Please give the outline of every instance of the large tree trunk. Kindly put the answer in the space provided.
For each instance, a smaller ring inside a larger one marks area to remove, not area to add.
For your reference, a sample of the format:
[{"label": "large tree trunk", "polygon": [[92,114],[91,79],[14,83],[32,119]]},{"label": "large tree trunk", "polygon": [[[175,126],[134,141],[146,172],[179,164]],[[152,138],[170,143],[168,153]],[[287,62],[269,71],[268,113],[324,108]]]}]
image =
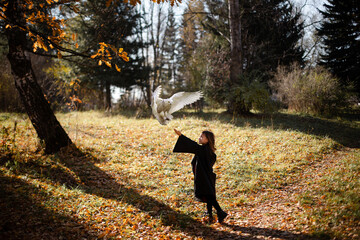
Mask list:
[{"label": "large tree trunk", "polygon": [[[230,34],[230,43],[231,47],[230,64],[230,84],[231,86],[239,82],[239,78],[243,72],[242,45],[241,21],[241,17],[242,13],[241,14],[240,0],[229,0],[228,3],[229,12]],[[245,103],[241,103],[237,102],[236,104],[230,100],[228,107],[228,111],[232,113],[247,114],[249,113],[249,109],[246,107]]]},{"label": "large tree trunk", "polygon": [[[45,153],[54,153],[66,146],[73,143],[56,118],[47,101],[42,90],[36,80],[36,78],[31,65],[30,57],[26,55],[25,51],[26,41],[26,33],[17,27],[7,28],[6,34],[8,39],[9,52],[8,58],[11,65],[12,73],[15,81],[15,85],[19,93],[23,105],[40,139],[45,145]],[[9,1],[9,3],[6,15],[10,18],[14,18],[12,22],[21,22],[22,15],[18,5],[18,1]]]}]

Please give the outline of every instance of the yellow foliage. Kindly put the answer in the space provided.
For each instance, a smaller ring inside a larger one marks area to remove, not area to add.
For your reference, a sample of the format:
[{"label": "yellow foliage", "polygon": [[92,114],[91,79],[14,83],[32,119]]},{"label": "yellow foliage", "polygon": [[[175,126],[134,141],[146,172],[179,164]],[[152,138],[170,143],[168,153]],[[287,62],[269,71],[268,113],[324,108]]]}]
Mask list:
[{"label": "yellow foliage", "polygon": [[[72,33],[71,36],[67,35],[65,31],[66,23],[66,19],[59,19],[58,16],[54,16],[48,11],[43,11],[42,9],[55,7],[59,6],[59,11],[61,11],[64,3],[72,3],[68,6],[75,14],[79,12],[79,0],[68,0],[64,1],[54,0],[44,0],[35,5],[33,0],[27,0],[23,1],[20,1],[21,6],[27,10],[23,15],[26,22],[26,27],[21,26],[17,26],[17,23],[10,23],[6,24],[5,28],[11,28],[16,26],[27,33],[33,43],[33,51],[36,52],[39,48],[48,51],[49,46],[52,49],[57,48],[62,45],[62,42],[66,42],[73,41],[73,47],[74,45],[76,50],[80,45],[76,42],[77,38],[77,33]],[[129,57],[122,47],[118,49],[111,45],[101,41],[98,52],[89,57],[99,59],[98,65],[102,65],[103,61],[108,67],[112,66],[111,61],[115,56],[127,62],[129,61]],[[46,24],[50,29],[51,35],[44,37],[36,32],[31,30],[31,26],[37,27],[38,23]],[[5,3],[0,9],[0,19],[7,20],[8,18],[6,10],[8,3]],[[168,2],[172,5],[177,4],[182,2],[182,0],[152,0],[153,2],[160,3]],[[128,3],[132,5],[141,4],[141,0],[124,0],[123,3]],[[106,6],[109,7],[113,2],[119,0],[106,0]],[[62,58],[60,51],[57,51],[57,57]],[[120,68],[115,64],[116,71],[120,72]]]}]

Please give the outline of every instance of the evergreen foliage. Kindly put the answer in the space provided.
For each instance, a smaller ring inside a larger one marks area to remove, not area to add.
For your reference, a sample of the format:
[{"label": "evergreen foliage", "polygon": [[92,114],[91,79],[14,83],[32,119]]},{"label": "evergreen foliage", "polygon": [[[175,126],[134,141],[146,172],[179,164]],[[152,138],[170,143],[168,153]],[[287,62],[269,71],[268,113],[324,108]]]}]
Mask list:
[{"label": "evergreen foliage", "polygon": [[204,54],[201,50],[202,46],[206,45],[206,40],[204,41],[206,33],[205,33],[201,23],[205,17],[204,12],[204,3],[200,1],[196,1],[192,2],[189,2],[187,7],[184,11],[181,22],[180,35],[181,35],[180,44],[180,79],[180,83],[178,86],[182,89],[186,89],[190,91],[195,90],[200,88],[203,83],[203,74],[205,67]]},{"label": "evergreen foliage", "polygon": [[179,28],[175,18],[175,13],[173,8],[169,7],[167,16],[167,20],[166,27],[164,33],[164,39],[163,48],[161,52],[162,56],[162,65],[161,63],[162,72],[160,81],[162,86],[166,89],[170,87],[175,85],[178,78],[178,70],[179,66],[178,61],[179,51],[178,53],[179,43],[178,32]]},{"label": "evergreen foliage", "polygon": [[117,1],[112,4],[107,8],[104,1],[89,0],[82,2],[82,7],[78,17],[73,19],[74,27],[79,34],[81,50],[86,52],[92,55],[98,48],[100,42],[107,42],[118,48],[125,48],[130,57],[129,61],[125,62],[120,59],[116,59],[114,55],[111,63],[115,63],[121,70],[119,71],[115,68],[109,68],[104,64],[100,65],[91,59],[87,59],[81,58],[76,62],[82,83],[99,90],[100,92],[105,91],[107,98],[105,107],[109,109],[111,103],[109,97],[110,93],[110,86],[115,86],[123,88],[127,88],[146,78],[149,70],[142,65],[143,59],[140,55],[140,49],[146,46],[136,36],[139,30],[138,21],[139,15],[134,7]]},{"label": "evergreen foliage", "polygon": [[356,0],[329,0],[328,3],[324,4],[325,10],[321,12],[324,18],[324,21],[318,30],[318,35],[322,37],[324,50],[320,64],[325,66],[334,74],[339,77],[343,86],[351,84],[356,88],[358,96],[360,96],[360,1]]},{"label": "evergreen foliage", "polygon": [[289,65],[293,62],[303,63],[303,49],[299,46],[298,42],[303,33],[303,24],[300,20],[301,14],[295,11],[292,5],[288,1],[280,0],[255,0],[246,2],[243,6],[243,33],[244,65],[246,71],[259,71],[266,72],[267,75],[276,70],[278,65]]},{"label": "evergreen foliage", "polygon": [[[249,1],[241,5],[241,28],[242,62],[242,70],[244,76],[240,76],[236,81],[231,81],[228,73],[220,76],[213,71],[214,69],[219,70],[219,64],[216,58],[211,57],[214,53],[217,57],[219,52],[228,52],[219,57],[229,65],[230,45],[230,40],[226,37],[229,36],[228,9],[226,1],[217,0],[213,1],[208,0],[206,5],[209,12],[206,18],[202,23],[205,29],[211,34],[213,41],[212,47],[208,46],[206,55],[209,59],[207,81],[209,83],[208,95],[217,97],[217,101],[228,104],[228,110],[232,112],[242,109],[250,109],[260,104],[253,101],[251,105],[250,98],[242,91],[250,87],[256,92],[264,92],[267,88],[267,83],[279,65],[289,65],[293,62],[303,63],[303,51],[298,43],[303,33],[303,24],[300,20],[300,13],[295,12],[294,7],[287,1],[281,0],[253,1]],[[229,71],[229,67],[221,66],[221,72]],[[269,99],[259,105],[263,106],[268,105]],[[258,76],[252,79],[247,76]],[[235,89],[244,89],[237,91],[232,91]],[[242,95],[236,96],[235,92]],[[221,98],[221,92],[225,95]],[[233,107],[238,105],[237,110]],[[252,81],[257,82],[252,85]],[[220,85],[222,90],[218,89]],[[230,92],[235,94],[228,94]]]}]

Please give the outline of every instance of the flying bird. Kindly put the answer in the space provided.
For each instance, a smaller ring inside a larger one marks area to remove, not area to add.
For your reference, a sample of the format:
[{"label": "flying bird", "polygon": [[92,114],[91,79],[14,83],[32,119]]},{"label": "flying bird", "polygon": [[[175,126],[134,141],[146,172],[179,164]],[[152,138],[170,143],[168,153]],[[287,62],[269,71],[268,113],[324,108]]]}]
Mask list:
[{"label": "flying bird", "polygon": [[159,123],[163,125],[167,125],[173,118],[171,114],[181,109],[186,105],[191,104],[197,101],[202,97],[202,93],[200,91],[194,92],[180,92],[176,93],[171,97],[167,99],[163,99],[159,97],[161,90],[161,86],[158,86],[152,95],[151,101],[151,105],[153,114],[159,122]]}]

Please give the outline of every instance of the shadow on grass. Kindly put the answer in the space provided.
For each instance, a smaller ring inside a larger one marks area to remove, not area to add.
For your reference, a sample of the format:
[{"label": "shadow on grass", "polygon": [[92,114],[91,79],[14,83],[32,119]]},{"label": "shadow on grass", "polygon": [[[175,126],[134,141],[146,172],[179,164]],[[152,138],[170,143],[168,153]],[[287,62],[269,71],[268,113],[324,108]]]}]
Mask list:
[{"label": "shadow on grass", "polygon": [[97,239],[96,235],[87,230],[85,226],[76,222],[76,218],[72,218],[68,216],[53,212],[48,210],[29,194],[29,192],[35,195],[46,197],[48,194],[37,187],[17,178],[11,178],[6,176],[2,176],[0,171],[0,239],[5,239],[9,240],[16,239],[49,239]]},{"label": "shadow on grass", "polygon": [[318,118],[316,117],[296,115],[294,114],[278,113],[271,115],[257,114],[247,117],[234,117],[230,114],[223,112],[224,113],[210,112],[197,113],[185,112],[180,112],[175,115],[176,118],[180,118],[184,115],[202,119],[209,121],[210,120],[218,120],[223,123],[230,123],[236,126],[242,127],[246,126],[256,128],[263,127],[278,130],[293,130],[321,137],[328,137],[340,144],[346,147],[355,148],[360,148],[360,126],[350,121],[360,121],[360,114],[352,114],[351,116],[347,116],[348,122],[342,122],[335,120]]},{"label": "shadow on grass", "polygon": [[[257,239],[257,231],[253,232],[253,228],[243,228],[239,226],[234,226],[235,229],[241,229],[238,231],[248,232],[250,236],[240,236],[237,234],[212,228],[198,221],[187,215],[173,209],[166,204],[150,196],[144,195],[140,193],[135,189],[120,183],[110,175],[98,167],[93,164],[99,161],[91,155],[87,155],[75,148],[70,151],[65,151],[58,154],[59,160],[74,172],[80,178],[82,183],[81,188],[85,192],[106,198],[124,202],[133,206],[155,218],[160,219],[164,226],[168,226],[186,233],[195,237],[204,237],[207,239]],[[298,234],[293,234],[290,232],[263,228],[261,232],[262,235],[269,237],[275,235],[291,236],[284,239],[310,239],[310,236]],[[126,176],[124,178],[126,183]]]},{"label": "shadow on grass", "polygon": [[[289,240],[300,239],[314,239],[321,240],[318,238],[304,235],[296,234],[288,232],[275,229],[271,229],[255,227],[243,227],[241,226],[224,223],[225,226],[232,229],[233,230],[239,232],[247,234],[245,235],[259,236],[267,238],[269,237],[279,239]],[[320,239],[329,239],[331,238],[327,236],[323,236],[325,237]]]},{"label": "shadow on grass", "polygon": [[[19,174],[33,176],[37,178],[44,178],[72,189],[77,188],[89,194],[93,194],[104,198],[111,199],[129,204],[150,215],[160,220],[163,226],[169,226],[175,230],[179,230],[193,237],[201,237],[207,239],[255,239],[271,237],[285,239],[312,239],[310,235],[297,234],[286,231],[265,228],[245,227],[236,225],[226,224],[224,226],[232,229],[232,233],[226,230],[217,229],[194,219],[190,216],[173,209],[165,203],[147,195],[142,194],[137,190],[125,185],[128,180],[127,176],[122,175],[121,179],[124,183],[119,182],[109,174],[94,164],[102,161],[89,154],[84,153],[74,147],[70,147],[54,155],[53,161],[58,161],[62,163],[74,173],[70,174],[62,169],[49,164],[45,165],[35,162],[19,163],[15,171]],[[64,239],[97,239],[100,233],[89,226],[78,224],[76,217],[64,215],[49,211],[31,196],[35,195],[41,198],[51,198],[46,191],[34,185],[29,184],[23,180],[0,176],[0,206],[3,210],[0,214],[0,239],[61,239],[60,235]]]}]

